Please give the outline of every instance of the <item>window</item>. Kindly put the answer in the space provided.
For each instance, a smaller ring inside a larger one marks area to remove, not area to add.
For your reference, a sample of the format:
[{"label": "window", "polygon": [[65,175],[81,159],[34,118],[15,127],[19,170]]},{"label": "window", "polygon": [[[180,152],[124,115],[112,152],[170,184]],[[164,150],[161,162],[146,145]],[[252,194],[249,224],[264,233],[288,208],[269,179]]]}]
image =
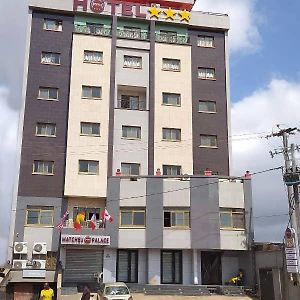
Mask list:
[{"label": "window", "polygon": [[58,100],[58,90],[57,88],[53,88],[41,87],[39,89],[38,97],[39,99],[50,100]]},{"label": "window", "polygon": [[[117,253],[117,282],[136,283],[138,282],[138,250],[121,250],[119,249]],[[121,286],[117,287],[107,287],[106,290],[106,294],[111,295],[124,295],[129,294],[127,287]],[[107,292],[109,290],[111,293]]]},{"label": "window", "polygon": [[142,57],[132,56],[130,56],[124,55],[124,62],[123,66],[127,68],[136,68],[141,69],[142,67]]},{"label": "window", "polygon": [[180,94],[168,93],[163,93],[163,104],[167,105],[180,106],[181,104],[181,96]]},{"label": "window", "polygon": [[198,68],[198,78],[203,79],[215,79],[215,69],[213,68]]},{"label": "window", "polygon": [[103,63],[103,52],[97,51],[92,51],[84,50],[84,62],[95,63]]},{"label": "window", "polygon": [[198,107],[199,112],[214,113],[216,112],[216,102],[212,101],[199,101],[199,109]]},{"label": "window", "polygon": [[119,101],[119,108],[125,109],[138,110],[145,110],[145,101],[143,101],[138,97],[140,96],[125,95],[121,95],[121,99]]},{"label": "window", "polygon": [[93,123],[85,122],[81,122],[80,125],[80,134],[83,135],[100,136],[100,123]]},{"label": "window", "polygon": [[89,174],[96,175],[99,173],[99,163],[98,161],[86,160],[79,160],[79,173]]},{"label": "window", "polygon": [[132,39],[140,39],[141,37],[141,29],[137,27],[134,27],[124,26],[123,35],[122,37]]},{"label": "window", "polygon": [[205,47],[212,48],[214,47],[214,37],[212,36],[199,36],[197,42],[197,46],[201,47]]},{"label": "window", "polygon": [[143,209],[133,209],[135,210],[123,209],[121,207],[120,214],[120,227],[145,227],[145,210]]},{"label": "window", "polygon": [[182,171],[181,173],[181,166],[175,165],[163,165],[163,175],[174,176],[181,175]]},{"label": "window", "polygon": [[54,162],[52,161],[39,161],[35,160],[33,164],[33,174],[49,175],[53,175],[54,173]]},{"label": "window", "polygon": [[122,126],[122,136],[123,138],[134,139],[141,139],[141,127],[131,126]]},{"label": "window", "polygon": [[162,136],[163,140],[170,141],[181,141],[181,129],[169,128],[163,128],[162,131]]},{"label": "window", "polygon": [[26,224],[29,225],[51,226],[53,225],[53,219],[54,211],[53,207],[40,207],[42,208],[36,207],[28,207],[26,213]]},{"label": "window", "polygon": [[177,210],[179,211],[164,211],[164,227],[184,227],[189,228],[190,226],[190,212],[188,211],[181,211]]},{"label": "window", "polygon": [[57,31],[62,31],[62,21],[58,20],[50,19],[44,19],[44,24],[43,28],[44,30]]},{"label": "window", "polygon": [[166,42],[169,43],[176,43],[177,41],[177,32],[169,31],[160,30],[160,41]]},{"label": "window", "polygon": [[180,64],[180,60],[176,59],[173,59],[163,58],[162,64],[162,68],[163,70],[172,71],[180,71],[181,66]]},{"label": "window", "polygon": [[161,283],[166,284],[181,284],[182,282],[182,275],[183,271],[182,262],[182,251],[180,250],[162,250],[161,253]]},{"label": "window", "polygon": [[217,136],[215,135],[200,135],[200,147],[210,147],[217,148]]},{"label": "window", "polygon": [[121,163],[121,171],[122,175],[128,176],[133,175],[139,175],[140,173],[140,164],[136,163]]},{"label": "window", "polygon": [[86,22],[87,30],[88,32],[86,33],[90,34],[101,35],[102,31],[103,33],[104,26],[103,24],[87,23]]},{"label": "window", "polygon": [[82,98],[99,99],[101,99],[101,96],[102,92],[101,87],[91,86],[82,86]]},{"label": "window", "polygon": [[244,209],[223,208],[222,208],[220,208],[220,227],[226,229],[245,229],[245,213]]},{"label": "window", "polygon": [[58,53],[46,52],[42,52],[41,59],[41,63],[44,64],[60,65],[60,54]]},{"label": "window", "polygon": [[39,136],[44,136],[55,137],[56,135],[56,124],[52,123],[37,123],[36,128],[36,135]]}]

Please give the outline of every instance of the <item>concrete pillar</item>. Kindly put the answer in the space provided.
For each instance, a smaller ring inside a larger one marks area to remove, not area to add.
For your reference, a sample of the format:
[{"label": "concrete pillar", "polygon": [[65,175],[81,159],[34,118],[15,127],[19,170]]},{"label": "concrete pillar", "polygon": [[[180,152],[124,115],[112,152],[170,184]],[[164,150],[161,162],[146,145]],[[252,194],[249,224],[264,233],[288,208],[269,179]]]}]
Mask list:
[{"label": "concrete pillar", "polygon": [[160,249],[149,249],[148,252],[148,283],[154,285],[160,284],[161,282],[161,276],[160,278],[161,270],[161,264]]},{"label": "concrete pillar", "polygon": [[198,271],[198,253],[197,249],[193,249],[193,273],[194,277],[193,282],[195,285],[199,284]]},{"label": "concrete pillar", "polygon": [[104,283],[111,282],[116,282],[116,266],[117,254],[117,250],[115,249],[106,248],[104,249],[103,258],[103,270],[102,279]]}]

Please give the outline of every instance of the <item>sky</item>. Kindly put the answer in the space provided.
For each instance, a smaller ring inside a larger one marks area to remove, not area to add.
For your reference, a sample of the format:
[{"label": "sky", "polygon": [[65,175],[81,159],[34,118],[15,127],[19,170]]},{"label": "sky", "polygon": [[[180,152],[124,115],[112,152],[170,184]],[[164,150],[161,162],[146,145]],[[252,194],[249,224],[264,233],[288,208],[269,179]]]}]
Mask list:
[{"label": "sky", "polygon": [[[281,142],[279,138],[266,139],[264,136],[276,130],[276,123],[283,127],[292,126],[300,126],[300,62],[299,55],[300,41],[298,37],[299,18],[296,12],[300,12],[300,1],[289,0],[197,0],[193,10],[227,13],[231,20],[231,29],[229,34],[230,52],[231,113],[232,131],[230,138],[232,142],[232,175],[241,176],[247,169],[253,173],[283,165],[283,157],[279,155],[272,159],[269,150],[280,149]],[[0,1],[0,74],[0,200],[1,221],[0,232],[0,263],[4,263],[7,250],[7,242],[12,193],[16,178],[17,136],[20,107],[22,100],[22,84],[26,27],[27,4],[25,0],[11,0],[9,1]],[[253,192],[253,217],[256,241],[281,241],[288,221],[288,210],[285,186],[283,184],[281,171],[276,170],[253,176],[252,182]],[[291,138],[291,142],[300,143],[299,134]],[[297,158],[300,164],[300,154]]]}]

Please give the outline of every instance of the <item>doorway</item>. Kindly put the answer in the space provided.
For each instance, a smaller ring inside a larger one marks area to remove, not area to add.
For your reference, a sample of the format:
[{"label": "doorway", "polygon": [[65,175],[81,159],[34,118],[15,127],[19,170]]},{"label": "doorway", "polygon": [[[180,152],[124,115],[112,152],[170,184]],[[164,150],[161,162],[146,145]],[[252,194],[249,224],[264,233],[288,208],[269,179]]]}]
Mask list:
[{"label": "doorway", "polygon": [[205,285],[222,285],[222,277],[221,252],[207,252],[203,251],[205,252],[201,252],[201,266],[202,284]]},{"label": "doorway", "polygon": [[161,253],[161,280],[163,284],[182,284],[182,251],[180,250],[162,250]]},{"label": "doorway", "polygon": [[274,292],[273,277],[273,273],[272,269],[259,269],[260,290],[261,296],[261,300],[274,300],[275,298]]},{"label": "doorway", "polygon": [[129,283],[137,283],[138,281],[138,251],[136,250],[118,250],[117,259],[117,281],[119,281]]}]

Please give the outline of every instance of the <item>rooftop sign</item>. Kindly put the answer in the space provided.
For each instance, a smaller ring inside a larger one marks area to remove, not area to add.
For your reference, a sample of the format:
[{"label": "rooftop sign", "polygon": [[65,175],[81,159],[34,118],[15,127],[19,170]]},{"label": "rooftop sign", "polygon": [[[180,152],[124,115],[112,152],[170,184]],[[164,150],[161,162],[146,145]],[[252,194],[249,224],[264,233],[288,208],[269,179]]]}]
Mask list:
[{"label": "rooftop sign", "polygon": [[[163,20],[174,21],[189,22],[191,14],[186,8],[182,9],[178,11],[177,4],[178,2],[169,2],[169,6],[167,8],[163,8],[156,5],[150,5],[150,3],[138,2],[136,0],[132,0],[132,2],[115,0],[74,0],[73,5],[73,10],[78,11],[89,12],[101,14],[102,13],[114,15],[118,15],[146,19]],[[150,7],[145,7],[146,4]],[[175,5],[170,5],[173,3]]]}]

